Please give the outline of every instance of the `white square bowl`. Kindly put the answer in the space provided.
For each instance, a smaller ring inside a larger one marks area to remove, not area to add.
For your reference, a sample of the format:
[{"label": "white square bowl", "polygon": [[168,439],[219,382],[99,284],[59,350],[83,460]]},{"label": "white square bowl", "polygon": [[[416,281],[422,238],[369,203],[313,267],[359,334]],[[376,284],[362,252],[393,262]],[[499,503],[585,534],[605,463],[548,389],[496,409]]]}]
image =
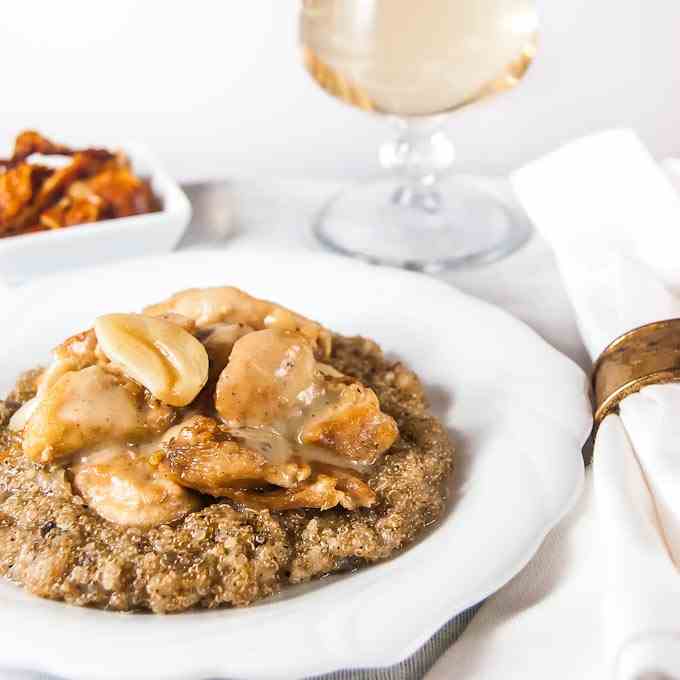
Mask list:
[{"label": "white square bowl", "polygon": [[191,206],[188,199],[177,183],[162,167],[158,161],[144,146],[137,144],[123,144],[112,148],[121,148],[130,158],[134,172],[141,177],[149,178],[154,192],[161,202],[162,211],[130,217],[117,218],[50,231],[0,238],[0,283],[15,284],[40,275],[68,269],[114,261],[129,257],[169,252],[178,243],[191,218]]}]

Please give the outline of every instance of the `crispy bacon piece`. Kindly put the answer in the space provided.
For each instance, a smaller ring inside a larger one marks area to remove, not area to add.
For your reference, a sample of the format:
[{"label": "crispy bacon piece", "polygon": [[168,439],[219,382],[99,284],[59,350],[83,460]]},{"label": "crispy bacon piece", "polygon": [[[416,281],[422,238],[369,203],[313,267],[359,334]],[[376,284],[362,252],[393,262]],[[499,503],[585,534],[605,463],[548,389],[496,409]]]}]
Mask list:
[{"label": "crispy bacon piece", "polygon": [[24,206],[7,224],[7,228],[15,231],[40,221],[40,215],[44,211],[62,195],[73,181],[91,173],[101,167],[102,161],[86,152],[77,152],[69,164],[52,172],[45,180],[34,194],[30,203]]},{"label": "crispy bacon piece", "polygon": [[90,156],[103,161],[113,158],[114,154],[106,149],[94,148],[83,150],[76,150],[64,145],[57,144],[33,130],[27,130],[19,134],[16,139],[13,155],[8,160],[0,160],[0,166],[6,166],[13,167],[25,161],[33,154],[39,154],[45,156],[52,156],[56,155],[65,156],[73,156],[78,153],[86,153]]},{"label": "crispy bacon piece", "polygon": [[18,223],[22,221],[21,215],[27,213],[34,198],[45,181],[53,171],[43,166],[22,163],[0,174],[0,235],[16,229]]},{"label": "crispy bacon piece", "polygon": [[70,156],[75,153],[71,148],[54,143],[36,131],[31,130],[27,130],[20,133],[15,140],[14,152],[11,161],[14,163],[23,161],[33,154],[38,153],[42,155],[60,155]]},{"label": "crispy bacon piece", "polygon": [[109,208],[113,217],[123,217],[157,211],[160,206],[148,182],[139,178],[127,167],[107,167],[93,177],[87,180],[86,184],[90,191],[101,199]]},{"label": "crispy bacon piece", "polygon": [[41,225],[50,229],[57,229],[66,226],[70,226],[78,224],[89,223],[98,221],[103,211],[103,204],[101,200],[75,199],[65,197],[56,204],[41,214],[40,219]]},{"label": "crispy bacon piece", "polygon": [[[0,237],[94,222],[109,218],[130,216],[160,210],[160,205],[148,181],[141,179],[134,174],[126,157],[122,154],[115,154],[105,149],[94,148],[79,150],[55,143],[36,132],[30,130],[21,133],[16,139],[14,152],[11,158],[0,161]],[[49,156],[58,155],[72,158],[67,165],[55,169],[29,163],[28,159],[35,154]]]}]

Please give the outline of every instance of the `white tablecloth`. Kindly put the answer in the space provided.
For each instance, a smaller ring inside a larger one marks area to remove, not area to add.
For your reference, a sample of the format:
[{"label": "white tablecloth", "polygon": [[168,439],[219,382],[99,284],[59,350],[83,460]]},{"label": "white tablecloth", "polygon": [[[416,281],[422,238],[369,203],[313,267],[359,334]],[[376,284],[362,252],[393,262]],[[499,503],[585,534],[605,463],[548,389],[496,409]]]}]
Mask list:
[{"label": "white tablecloth", "polygon": [[[518,678],[544,678],[543,670],[551,665],[551,623],[535,605],[547,598],[560,598],[564,580],[578,575],[565,575],[560,567],[560,555],[565,555],[579,542],[592,540],[591,518],[583,515],[588,506],[590,483],[589,479],[585,494],[576,510],[548,537],[547,542],[527,568],[496,595],[487,601],[461,638],[428,676],[432,680],[480,678],[487,680]],[[525,322],[549,342],[587,370],[590,361],[578,335],[573,314],[548,246],[535,235],[524,248],[502,261],[482,268],[441,275],[442,279],[469,293],[498,305]],[[234,218],[233,228],[216,240],[211,230],[192,229],[182,247],[204,246],[209,232],[215,248],[235,249],[256,244],[291,249],[320,249],[309,230],[313,216],[327,198],[340,188],[336,183],[285,180],[281,181],[233,181],[230,189]],[[600,635],[596,620],[597,610],[583,603],[594,602],[598,580],[596,564],[581,563],[577,571],[592,571],[593,598],[584,597],[577,603],[565,601],[563,607],[583,606],[583,627],[573,635],[573,654],[554,668],[550,677],[555,680],[566,678],[601,678],[591,660],[597,656]],[[0,680],[37,680],[31,673],[0,673]],[[503,662],[491,669],[483,663],[490,645],[494,647],[494,655]],[[534,667],[540,674],[531,673]]]}]

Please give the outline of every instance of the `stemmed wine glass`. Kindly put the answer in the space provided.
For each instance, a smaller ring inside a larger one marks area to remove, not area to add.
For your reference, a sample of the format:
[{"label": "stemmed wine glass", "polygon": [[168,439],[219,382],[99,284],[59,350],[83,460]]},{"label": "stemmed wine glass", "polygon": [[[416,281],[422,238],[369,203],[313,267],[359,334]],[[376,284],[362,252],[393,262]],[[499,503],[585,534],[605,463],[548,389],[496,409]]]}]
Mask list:
[{"label": "stemmed wine glass", "polygon": [[388,177],[343,191],[324,207],[314,227],[319,240],[334,250],[370,261],[423,270],[434,270],[490,261],[511,252],[527,239],[528,227],[514,215],[487,180],[451,175],[455,149],[441,128],[447,114],[487,96],[511,88],[520,81],[535,55],[538,21],[534,0],[302,0],[300,27],[304,64],[317,83],[328,93],[356,107],[392,117],[398,129],[397,138],[380,149],[381,166],[391,171]]}]

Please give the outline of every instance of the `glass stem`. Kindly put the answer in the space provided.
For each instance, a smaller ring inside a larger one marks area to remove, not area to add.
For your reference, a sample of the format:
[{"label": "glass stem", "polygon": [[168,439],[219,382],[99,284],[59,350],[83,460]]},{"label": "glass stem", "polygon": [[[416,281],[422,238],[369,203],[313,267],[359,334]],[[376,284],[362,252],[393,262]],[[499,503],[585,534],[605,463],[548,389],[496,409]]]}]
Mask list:
[{"label": "glass stem", "polygon": [[380,162],[383,167],[395,173],[399,178],[399,185],[390,199],[396,204],[433,214],[439,212],[442,206],[442,198],[438,188],[439,179],[450,172],[455,159],[455,152],[452,142],[441,129],[442,121],[440,117],[397,119],[398,136],[393,140],[384,144],[380,150]]}]

